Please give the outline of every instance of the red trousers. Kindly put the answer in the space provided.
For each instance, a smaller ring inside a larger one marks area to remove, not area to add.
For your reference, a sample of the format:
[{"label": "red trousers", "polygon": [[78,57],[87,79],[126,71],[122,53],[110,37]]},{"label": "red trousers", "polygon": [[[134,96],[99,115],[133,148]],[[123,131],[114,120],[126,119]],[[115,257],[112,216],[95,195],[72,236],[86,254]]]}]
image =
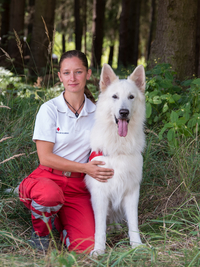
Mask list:
[{"label": "red trousers", "polygon": [[52,230],[51,219],[55,214],[57,215],[54,222],[56,227],[59,231],[62,239],[70,251],[73,250],[77,252],[89,252],[93,249],[94,243],[94,236],[95,228],[94,217],[90,199],[90,194],[85,185],[84,181],[84,177],[80,178],[69,178],[65,176],[57,175],[46,170],[43,170],[39,167],[22,181],[19,188],[19,195],[20,199],[31,211],[32,222],[34,230],[40,236],[45,236],[49,234],[49,229],[47,223]]}]

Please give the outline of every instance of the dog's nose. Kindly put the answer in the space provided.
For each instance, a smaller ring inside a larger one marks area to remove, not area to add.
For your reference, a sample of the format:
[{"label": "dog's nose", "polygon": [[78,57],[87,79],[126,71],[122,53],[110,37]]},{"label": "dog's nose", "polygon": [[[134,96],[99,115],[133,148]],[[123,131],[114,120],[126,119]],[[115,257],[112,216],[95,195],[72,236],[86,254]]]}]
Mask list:
[{"label": "dog's nose", "polygon": [[120,114],[122,118],[126,118],[129,114],[129,110],[127,109],[120,109],[119,114]]}]

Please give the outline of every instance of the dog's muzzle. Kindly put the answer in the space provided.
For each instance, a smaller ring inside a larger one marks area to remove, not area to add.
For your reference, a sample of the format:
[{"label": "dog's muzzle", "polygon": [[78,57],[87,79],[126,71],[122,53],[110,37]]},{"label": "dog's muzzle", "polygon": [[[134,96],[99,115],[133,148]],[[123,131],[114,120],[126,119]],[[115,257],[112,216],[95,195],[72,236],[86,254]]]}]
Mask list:
[{"label": "dog's muzzle", "polygon": [[120,109],[119,112],[119,116],[120,114],[119,118],[116,118],[116,115],[115,117],[115,121],[118,126],[118,132],[119,136],[124,137],[127,135],[128,131],[128,126],[129,120],[128,118],[129,114],[129,110],[127,109]]},{"label": "dog's muzzle", "polygon": [[127,118],[129,114],[129,110],[127,109],[120,109],[119,112],[121,119],[126,119]]},{"label": "dog's muzzle", "polygon": [[120,109],[119,111],[119,115],[120,115],[118,119],[115,115],[115,121],[117,125],[119,121],[120,120],[126,120],[128,124],[130,120],[128,118],[129,113],[130,113],[128,109]]}]

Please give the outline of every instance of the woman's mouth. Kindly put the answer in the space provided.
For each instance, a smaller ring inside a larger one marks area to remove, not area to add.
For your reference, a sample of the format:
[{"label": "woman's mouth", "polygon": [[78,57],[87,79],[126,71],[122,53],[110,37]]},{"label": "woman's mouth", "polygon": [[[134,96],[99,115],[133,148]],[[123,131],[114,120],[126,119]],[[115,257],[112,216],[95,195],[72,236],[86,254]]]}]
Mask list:
[{"label": "woman's mouth", "polygon": [[78,85],[79,84],[69,84],[69,86],[74,87]]}]

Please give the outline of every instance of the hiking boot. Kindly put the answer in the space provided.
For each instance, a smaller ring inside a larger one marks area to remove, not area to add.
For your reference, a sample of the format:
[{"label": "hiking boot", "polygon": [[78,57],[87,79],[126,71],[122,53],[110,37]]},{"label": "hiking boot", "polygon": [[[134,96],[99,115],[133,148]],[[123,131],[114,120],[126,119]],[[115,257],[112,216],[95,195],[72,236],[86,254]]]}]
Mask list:
[{"label": "hiking boot", "polygon": [[27,241],[32,248],[43,251],[47,251],[49,246],[50,238],[49,240],[49,235],[45,236],[41,236],[41,237],[37,235],[33,228],[32,227],[31,239]]}]

